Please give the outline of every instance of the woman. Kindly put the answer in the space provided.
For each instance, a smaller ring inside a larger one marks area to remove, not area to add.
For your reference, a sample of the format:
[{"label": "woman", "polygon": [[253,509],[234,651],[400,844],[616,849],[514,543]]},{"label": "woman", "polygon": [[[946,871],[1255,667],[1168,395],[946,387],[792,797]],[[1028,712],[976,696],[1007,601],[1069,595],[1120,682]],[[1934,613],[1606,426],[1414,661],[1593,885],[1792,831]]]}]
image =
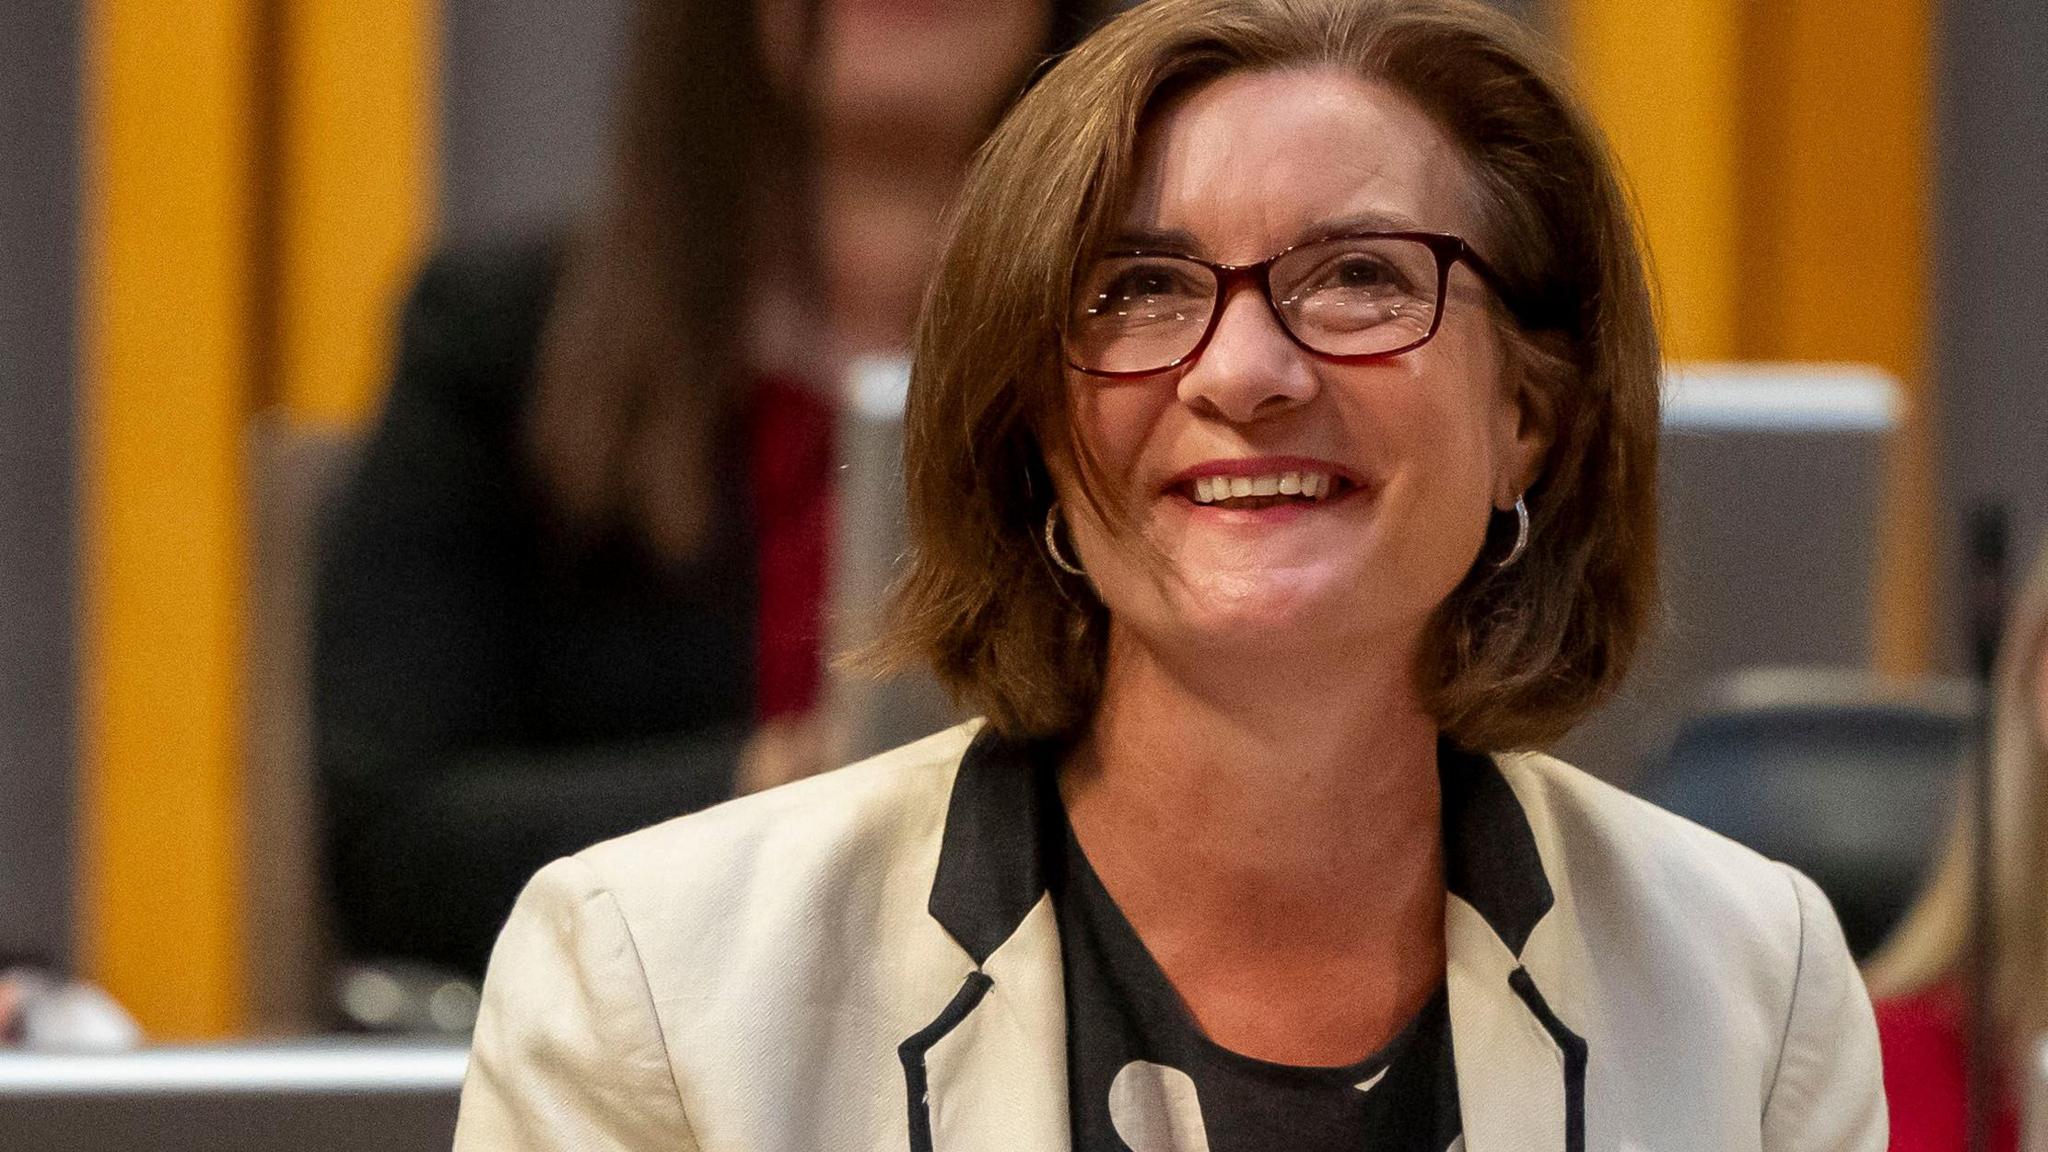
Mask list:
[{"label": "woman", "polygon": [[[1996,942],[1991,1007],[2000,1058],[1992,1149],[2016,1147],[2015,1076],[2032,1064],[2032,1049],[2048,1031],[2048,901],[2040,882],[2043,852],[2048,846],[2048,735],[2048,548],[2043,549],[2008,622],[1995,679],[1992,736],[1992,770],[2002,818],[1993,937]],[[1963,811],[1959,813],[1935,874],[1867,969],[1885,1058],[1885,1077],[1896,1152],[1960,1152],[1965,1148],[1967,1038],[1963,994],[1971,939],[1973,838]]]},{"label": "woman", "polygon": [[1051,70],[990,139],[968,181],[920,324],[906,455],[915,548],[891,652],[918,654],[987,718],[872,761],[586,851],[536,876],[494,952],[457,1135],[460,1149],[1126,1149],[1547,1148],[1882,1149],[1885,1123],[1871,1010],[1831,912],[1807,880],[1536,754],[1495,753],[1552,739],[1615,685],[1651,602],[1657,350],[1626,205],[1595,135],[1527,33],[1471,0],[1157,0],[1125,14]]},{"label": "woman", "polygon": [[[597,217],[567,241],[453,249],[431,262],[406,308],[396,380],[358,468],[328,522],[318,583],[315,688],[317,759],[325,796],[330,882],[343,948],[355,958],[424,960],[477,976],[521,884],[544,862],[610,836],[816,768],[835,413],[827,388],[847,358],[903,346],[934,241],[930,235],[977,142],[1044,54],[1076,30],[1078,3],[946,3],[905,11],[859,3],[650,0],[635,7],[612,185]],[[878,45],[907,36],[926,47],[877,60]]]}]

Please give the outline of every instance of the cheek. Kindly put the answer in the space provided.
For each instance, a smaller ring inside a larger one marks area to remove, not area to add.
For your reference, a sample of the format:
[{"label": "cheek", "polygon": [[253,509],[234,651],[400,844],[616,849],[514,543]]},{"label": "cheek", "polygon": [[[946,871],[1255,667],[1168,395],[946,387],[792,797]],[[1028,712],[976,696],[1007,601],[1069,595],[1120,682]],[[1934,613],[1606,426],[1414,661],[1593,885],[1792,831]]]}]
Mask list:
[{"label": "cheek", "polygon": [[1420,501],[1441,512],[1470,508],[1479,515],[1491,502],[1500,406],[1492,358],[1473,355],[1455,345],[1447,345],[1444,356],[1417,365],[1402,387],[1381,399],[1384,409],[1382,422],[1392,442],[1405,480],[1416,488]]},{"label": "cheek", "polygon": [[1093,378],[1069,372],[1066,384],[1073,401],[1071,408],[1073,430],[1079,446],[1099,466],[1105,481],[1113,484],[1130,472],[1160,427],[1172,397],[1168,390],[1136,384],[1104,384]]}]

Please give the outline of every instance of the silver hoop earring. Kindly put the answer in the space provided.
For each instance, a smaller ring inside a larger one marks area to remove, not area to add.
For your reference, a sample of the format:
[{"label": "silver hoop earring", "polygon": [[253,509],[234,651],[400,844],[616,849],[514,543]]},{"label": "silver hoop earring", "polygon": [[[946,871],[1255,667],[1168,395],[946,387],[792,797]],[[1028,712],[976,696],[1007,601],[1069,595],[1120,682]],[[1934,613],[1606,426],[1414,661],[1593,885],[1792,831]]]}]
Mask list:
[{"label": "silver hoop earring", "polygon": [[1524,498],[1518,495],[1514,507],[1517,518],[1517,535],[1511,551],[1495,565],[1497,570],[1507,569],[1520,560],[1526,552],[1531,532],[1530,516]]},{"label": "silver hoop earring", "polygon": [[1075,577],[1086,578],[1087,574],[1084,569],[1069,561],[1063,554],[1057,542],[1056,533],[1059,504],[1055,502],[1049,506],[1044,531],[1044,541],[1046,549],[1055,565],[1064,572]]}]

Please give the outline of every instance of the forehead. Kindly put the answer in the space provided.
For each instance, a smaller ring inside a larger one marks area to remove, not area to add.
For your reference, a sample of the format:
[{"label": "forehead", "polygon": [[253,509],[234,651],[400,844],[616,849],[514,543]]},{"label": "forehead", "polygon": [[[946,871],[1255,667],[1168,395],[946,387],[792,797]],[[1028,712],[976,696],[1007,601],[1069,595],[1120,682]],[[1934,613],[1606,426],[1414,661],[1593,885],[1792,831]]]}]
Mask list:
[{"label": "forehead", "polygon": [[1331,66],[1308,68],[1230,73],[1177,96],[1154,113],[1139,140],[1138,174],[1129,208],[1120,223],[1129,235],[1178,237],[1213,260],[1255,260],[1336,226],[1444,231],[1473,236],[1461,152],[1418,106],[1394,89]]}]

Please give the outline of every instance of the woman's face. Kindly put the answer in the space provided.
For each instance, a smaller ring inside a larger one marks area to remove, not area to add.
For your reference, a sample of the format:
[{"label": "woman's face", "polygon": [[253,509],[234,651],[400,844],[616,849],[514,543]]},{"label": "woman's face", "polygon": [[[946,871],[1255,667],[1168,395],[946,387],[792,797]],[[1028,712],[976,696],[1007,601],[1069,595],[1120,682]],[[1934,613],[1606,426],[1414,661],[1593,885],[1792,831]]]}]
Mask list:
[{"label": "woman's face", "polygon": [[[1099,465],[1106,503],[1121,502],[1167,564],[1161,572],[1139,540],[1092,515],[1068,466],[1055,477],[1081,561],[1115,622],[1155,648],[1350,658],[1414,647],[1433,611],[1461,581],[1479,555],[1493,510],[1510,508],[1532,478],[1544,447],[1502,379],[1502,360],[1483,282],[1462,263],[1453,268],[1436,335],[1421,348],[1377,362],[1344,366],[1315,357],[1288,339],[1261,292],[1246,287],[1222,302],[1211,341],[1191,365],[1137,380],[1107,380],[1067,370],[1077,436]],[[1243,265],[1338,230],[1370,228],[1453,232],[1480,246],[1460,153],[1422,111],[1392,89],[1331,69],[1234,73],[1166,105],[1141,139],[1137,190],[1122,232],[1148,249],[1169,245],[1214,262]],[[1331,495],[1247,507],[1199,502],[1198,483],[1210,477],[1282,476],[1295,472],[1331,477]]]}]

